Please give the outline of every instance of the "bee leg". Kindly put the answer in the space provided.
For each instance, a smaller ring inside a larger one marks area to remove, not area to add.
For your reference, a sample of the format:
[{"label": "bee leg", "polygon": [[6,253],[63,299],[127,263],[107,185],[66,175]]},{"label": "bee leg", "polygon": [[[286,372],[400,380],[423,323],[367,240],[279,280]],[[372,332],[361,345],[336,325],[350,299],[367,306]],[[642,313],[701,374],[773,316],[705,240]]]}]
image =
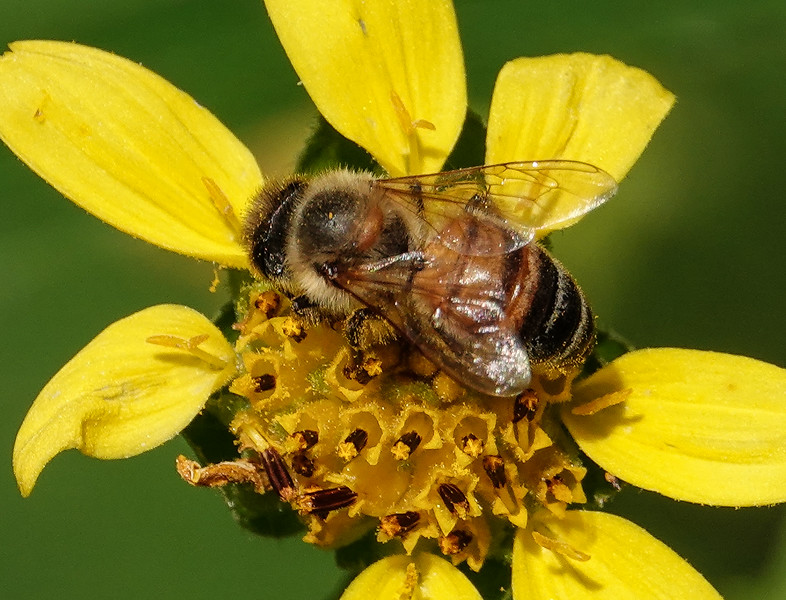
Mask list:
[{"label": "bee leg", "polygon": [[292,313],[304,323],[311,326],[327,321],[332,323],[336,317],[331,318],[330,314],[326,313],[322,307],[312,301],[305,295],[291,297],[291,307]]},{"label": "bee leg", "polygon": [[305,295],[299,295],[291,298],[291,304],[292,310],[296,315],[300,316],[304,316],[309,309],[313,309],[316,305]]},{"label": "bee leg", "polygon": [[350,346],[357,350],[364,350],[376,345],[385,343],[395,338],[396,334],[389,322],[376,312],[368,308],[361,308],[353,312],[344,322],[344,334]]}]

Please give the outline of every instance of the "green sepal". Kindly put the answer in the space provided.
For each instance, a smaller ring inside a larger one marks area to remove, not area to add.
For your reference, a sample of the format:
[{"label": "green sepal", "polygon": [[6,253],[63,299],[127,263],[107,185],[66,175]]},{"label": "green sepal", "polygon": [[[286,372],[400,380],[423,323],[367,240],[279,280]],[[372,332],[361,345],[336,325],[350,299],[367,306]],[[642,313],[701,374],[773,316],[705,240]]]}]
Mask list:
[{"label": "green sepal", "polygon": [[296,169],[298,173],[307,174],[314,174],[341,167],[359,171],[368,171],[380,175],[382,174],[381,167],[376,163],[368,152],[353,142],[344,137],[337,131],[320,115],[303,151],[298,160]]},{"label": "green sepal", "polygon": [[596,333],[596,344],[591,354],[585,363],[582,373],[582,377],[586,377],[608,364],[615,359],[635,349],[631,343],[614,331],[599,328]]},{"label": "green sepal", "polygon": [[460,135],[452,151],[445,162],[444,170],[449,170],[483,165],[485,161],[486,128],[481,119],[474,111],[468,110]]},{"label": "green sepal", "polygon": [[[297,163],[297,172],[307,174],[319,173],[326,170],[344,167],[360,171],[368,171],[382,177],[384,173],[368,152],[336,131],[323,117],[319,116],[315,126]],[[460,136],[446,162],[443,170],[448,170],[483,165],[485,156],[486,128],[479,116],[470,110],[467,114]]]},{"label": "green sepal", "polygon": [[[380,544],[376,538],[376,530],[371,530],[355,541],[349,544],[343,546],[335,550],[335,560],[338,567],[349,572],[353,578],[371,564],[390,554],[391,548],[386,548],[386,544]],[[395,544],[388,544],[392,547]]]},{"label": "green sepal", "polygon": [[459,570],[467,577],[480,593],[484,600],[512,600],[511,573],[511,565],[509,560],[505,560],[492,558],[487,558],[479,572],[472,571],[465,563],[458,565]]}]

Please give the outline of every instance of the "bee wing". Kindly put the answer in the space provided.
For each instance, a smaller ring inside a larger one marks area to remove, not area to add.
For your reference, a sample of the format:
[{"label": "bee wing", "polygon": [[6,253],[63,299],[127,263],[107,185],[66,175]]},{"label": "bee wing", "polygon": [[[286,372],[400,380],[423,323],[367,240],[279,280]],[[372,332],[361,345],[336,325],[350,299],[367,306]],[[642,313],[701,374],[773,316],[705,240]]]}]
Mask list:
[{"label": "bee wing", "polygon": [[[446,298],[430,285],[420,284],[416,275],[421,269],[425,260],[421,252],[409,252],[371,264],[352,267],[337,275],[335,283],[366,305],[375,308],[431,361],[454,378],[483,393],[496,396],[512,396],[524,390],[530,381],[531,374],[528,356],[517,331],[510,326],[501,307],[493,307],[495,301],[482,286],[463,289],[461,294]],[[498,317],[481,317],[493,313]]]},{"label": "bee wing", "polygon": [[[565,160],[545,160],[539,161],[514,162],[460,169],[441,173],[377,180],[375,184],[383,195],[424,220],[436,234],[444,229],[446,223],[465,212],[484,215],[513,230],[516,235],[510,236],[509,245],[498,250],[503,253],[511,251],[529,242],[537,231],[557,228],[589,212],[612,197],[617,189],[617,183],[608,173],[587,163]],[[449,247],[455,247],[455,240],[447,239],[442,242]]]}]

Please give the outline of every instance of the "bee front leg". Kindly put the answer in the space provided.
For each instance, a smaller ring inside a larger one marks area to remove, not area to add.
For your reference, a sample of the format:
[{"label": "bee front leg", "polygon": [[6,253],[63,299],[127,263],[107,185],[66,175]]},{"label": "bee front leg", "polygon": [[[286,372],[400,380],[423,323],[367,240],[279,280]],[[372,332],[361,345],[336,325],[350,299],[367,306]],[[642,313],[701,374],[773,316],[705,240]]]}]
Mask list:
[{"label": "bee front leg", "polygon": [[336,321],[335,316],[331,317],[319,304],[315,303],[305,295],[299,295],[291,298],[291,307],[292,313],[300,319],[305,324],[312,326],[325,321],[332,322]]},{"label": "bee front leg", "polygon": [[376,312],[368,308],[361,308],[350,314],[343,322],[343,333],[351,349],[351,358],[344,371],[344,375],[349,379],[365,384],[381,373],[396,367],[401,362],[400,347],[394,344],[385,345],[397,338],[396,332],[389,322]]}]

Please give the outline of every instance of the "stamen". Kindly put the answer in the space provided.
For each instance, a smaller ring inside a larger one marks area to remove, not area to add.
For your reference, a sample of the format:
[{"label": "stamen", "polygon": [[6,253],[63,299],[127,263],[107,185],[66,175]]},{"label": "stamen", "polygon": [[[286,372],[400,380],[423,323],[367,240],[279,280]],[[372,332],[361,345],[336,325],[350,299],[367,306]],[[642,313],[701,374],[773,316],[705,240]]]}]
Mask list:
[{"label": "stamen", "polygon": [[606,394],[589,402],[572,408],[571,413],[576,415],[587,416],[592,415],[602,410],[626,401],[633,391],[631,388],[621,390]]},{"label": "stamen", "polygon": [[212,178],[206,177],[202,177],[202,181],[205,186],[214,205],[218,211],[227,223],[235,232],[238,237],[242,234],[242,226],[232,206],[227,197],[221,189]]},{"label": "stamen", "polygon": [[449,483],[444,483],[439,485],[437,490],[439,495],[450,512],[462,519],[466,518],[469,512],[470,507],[468,499],[465,495],[455,484]]},{"label": "stamen", "polygon": [[254,385],[254,392],[260,393],[274,389],[276,384],[276,379],[274,375],[270,374],[264,374],[256,377],[252,377],[252,381]]},{"label": "stamen", "polygon": [[500,455],[488,455],[483,458],[483,467],[491,482],[494,488],[497,489],[503,488],[507,483],[507,478],[504,467],[504,462]]},{"label": "stamen", "polygon": [[303,452],[298,452],[292,456],[292,467],[295,472],[304,477],[310,478],[314,473],[316,469],[314,462]]},{"label": "stamen", "polygon": [[389,537],[402,537],[416,527],[420,520],[420,513],[413,511],[407,511],[407,512],[388,515],[380,518],[380,530]]},{"label": "stamen", "polygon": [[535,542],[542,547],[569,558],[583,562],[588,561],[592,556],[574,548],[565,542],[544,535],[536,531],[532,531],[532,536]]},{"label": "stamen", "polygon": [[376,377],[382,373],[382,360],[378,357],[371,355],[367,355],[364,359],[362,367],[367,372],[370,377]]},{"label": "stamen", "polygon": [[313,514],[321,518],[326,518],[329,512],[351,506],[357,498],[357,494],[349,488],[345,486],[318,490],[306,493],[297,498],[295,502],[296,506],[301,513],[306,514]]},{"label": "stamen", "polygon": [[552,477],[545,480],[547,490],[553,495],[555,499],[562,502],[569,503],[573,501],[573,496],[570,489],[559,474],[557,474]]},{"label": "stamen", "polygon": [[289,501],[293,499],[296,494],[295,485],[281,456],[274,448],[269,447],[261,452],[261,460],[271,485],[283,501]]},{"label": "stamen", "polygon": [[301,430],[292,434],[292,437],[300,450],[307,450],[313,447],[319,441],[319,435],[317,431],[313,430]]},{"label": "stamen", "polygon": [[403,434],[392,447],[391,451],[397,460],[407,460],[412,453],[417,449],[422,440],[422,436],[415,431],[410,431]]},{"label": "stamen", "polygon": [[266,318],[270,319],[278,310],[281,303],[281,299],[279,294],[271,290],[267,290],[259,294],[253,302],[255,308],[264,314]]},{"label": "stamen", "polygon": [[338,456],[347,461],[350,460],[358,455],[368,443],[368,432],[359,428],[353,431],[347,436],[343,442],[339,444],[337,452]]},{"label": "stamen", "polygon": [[287,317],[282,324],[282,333],[294,341],[298,343],[304,340],[307,334],[306,330],[301,322],[290,317]]},{"label": "stamen", "polygon": [[482,454],[484,446],[483,441],[477,438],[478,437],[471,433],[462,437],[461,444],[461,448],[464,453],[474,458],[476,458]]},{"label": "stamen", "polygon": [[372,377],[363,367],[362,365],[348,364],[343,367],[343,374],[348,380],[357,382],[362,385],[366,385],[371,381]]},{"label": "stamen", "polygon": [[515,400],[513,412],[513,422],[514,424],[525,418],[530,422],[536,417],[539,400],[536,393],[533,389],[527,389],[517,396]]},{"label": "stamen", "polygon": [[418,587],[418,582],[420,575],[414,562],[407,564],[404,584],[402,588],[400,597],[402,600],[414,598]]},{"label": "stamen", "polygon": [[151,344],[185,351],[206,363],[216,369],[221,370],[227,367],[228,361],[197,347],[209,339],[209,334],[201,334],[187,339],[173,335],[163,334],[150,336],[146,338],[146,342]]},{"label": "stamen", "polygon": [[439,538],[438,543],[440,549],[444,555],[451,556],[459,554],[463,550],[472,542],[473,538],[472,534],[464,530],[453,530],[447,535]]},{"label": "stamen", "polygon": [[413,128],[425,129],[433,131],[436,131],[436,126],[431,122],[427,120],[423,119],[417,119],[412,122]]},{"label": "stamen", "polygon": [[409,111],[400,97],[395,90],[391,90],[391,101],[403,132],[407,138],[409,147],[408,165],[407,165],[409,172],[419,172],[422,151],[420,139],[417,132],[418,129],[436,130],[436,126],[428,120],[422,119],[413,119]]},{"label": "stamen", "polygon": [[220,283],[220,278],[219,274],[222,267],[214,267],[213,271],[214,277],[209,287],[209,291],[212,293],[216,292]]}]

